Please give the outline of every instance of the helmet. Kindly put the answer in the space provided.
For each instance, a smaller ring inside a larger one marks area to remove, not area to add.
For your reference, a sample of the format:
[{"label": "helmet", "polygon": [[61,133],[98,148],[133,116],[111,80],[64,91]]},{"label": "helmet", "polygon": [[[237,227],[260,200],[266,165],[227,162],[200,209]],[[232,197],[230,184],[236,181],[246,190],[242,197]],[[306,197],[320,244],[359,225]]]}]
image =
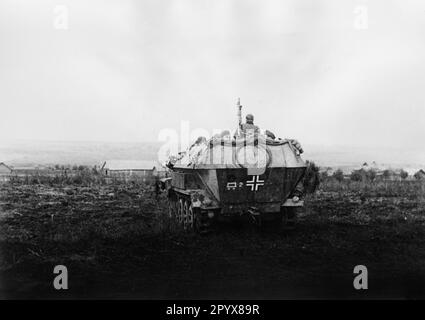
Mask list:
[{"label": "helmet", "polygon": [[247,114],[246,116],[246,120],[248,121],[252,121],[251,122],[254,120],[254,116],[251,114]]}]

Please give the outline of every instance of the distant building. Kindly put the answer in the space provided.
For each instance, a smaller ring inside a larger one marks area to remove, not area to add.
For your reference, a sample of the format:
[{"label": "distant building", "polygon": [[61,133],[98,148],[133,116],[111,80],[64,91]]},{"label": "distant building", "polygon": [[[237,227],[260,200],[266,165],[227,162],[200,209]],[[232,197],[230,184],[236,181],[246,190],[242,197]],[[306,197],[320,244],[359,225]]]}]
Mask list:
[{"label": "distant building", "polygon": [[0,165],[0,175],[8,175],[12,173],[13,171],[12,167],[7,166],[5,163],[1,162]]},{"label": "distant building", "polygon": [[27,176],[41,174],[47,174],[49,170],[47,167],[41,166],[17,166],[13,168],[13,175],[18,176]]},{"label": "distant building", "polygon": [[111,177],[121,178],[126,180],[135,177],[141,177],[144,181],[151,180],[157,177],[162,177],[166,175],[165,168],[156,161],[134,160],[107,160],[102,167],[102,171],[106,176]]},{"label": "distant building", "polygon": [[9,180],[9,176],[12,174],[13,170],[13,168],[7,165],[2,162],[0,164],[0,182],[4,182]]}]

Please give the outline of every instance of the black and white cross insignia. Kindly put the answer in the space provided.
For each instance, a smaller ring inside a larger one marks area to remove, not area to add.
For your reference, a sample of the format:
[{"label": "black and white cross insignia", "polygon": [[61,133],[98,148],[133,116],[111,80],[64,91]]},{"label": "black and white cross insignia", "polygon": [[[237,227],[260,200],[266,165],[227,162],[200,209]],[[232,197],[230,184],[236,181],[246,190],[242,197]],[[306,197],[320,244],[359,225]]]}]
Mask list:
[{"label": "black and white cross insignia", "polygon": [[251,181],[247,181],[246,185],[250,187],[251,187],[251,191],[257,191],[259,187],[264,185],[264,180],[260,180],[259,177],[259,175],[254,175],[256,176],[252,176],[252,180]]}]

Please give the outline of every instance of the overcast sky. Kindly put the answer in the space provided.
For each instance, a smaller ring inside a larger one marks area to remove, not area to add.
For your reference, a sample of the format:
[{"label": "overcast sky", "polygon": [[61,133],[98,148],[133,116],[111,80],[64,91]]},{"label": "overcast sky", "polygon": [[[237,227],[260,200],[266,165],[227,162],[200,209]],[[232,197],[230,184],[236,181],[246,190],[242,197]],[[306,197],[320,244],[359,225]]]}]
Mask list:
[{"label": "overcast sky", "polygon": [[[422,146],[425,132],[425,1],[399,0],[340,1],[332,0],[137,0],[77,0],[67,1],[1,0],[0,8],[0,136],[11,139],[133,141],[156,141],[162,128],[174,128],[179,131],[181,121],[189,121],[190,129],[234,128],[236,123],[235,101],[240,96],[244,114],[253,112],[257,125],[275,132],[278,136],[294,138],[308,144]],[[62,29],[66,24],[63,5],[67,8],[68,28]]]}]

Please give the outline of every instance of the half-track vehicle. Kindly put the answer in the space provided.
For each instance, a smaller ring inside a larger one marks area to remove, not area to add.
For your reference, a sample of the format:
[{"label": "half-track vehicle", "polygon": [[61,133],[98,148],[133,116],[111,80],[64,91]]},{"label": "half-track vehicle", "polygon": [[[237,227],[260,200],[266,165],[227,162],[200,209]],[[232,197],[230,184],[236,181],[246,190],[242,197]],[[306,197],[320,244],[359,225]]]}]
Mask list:
[{"label": "half-track vehicle", "polygon": [[303,206],[302,193],[302,180],[307,166],[300,155],[303,151],[297,140],[275,138],[269,131],[265,133],[249,134],[241,131],[241,106],[238,100],[238,110],[239,124],[238,128],[233,136],[227,131],[208,140],[201,137],[185,152],[180,153],[177,157],[171,157],[167,164],[170,171],[170,177],[164,180],[168,190],[169,210],[169,215],[183,225],[185,229],[192,229],[202,233],[210,231],[215,221],[223,219],[235,219],[241,217],[248,217],[260,224],[271,222],[275,225],[292,226],[295,222],[297,209]]}]

